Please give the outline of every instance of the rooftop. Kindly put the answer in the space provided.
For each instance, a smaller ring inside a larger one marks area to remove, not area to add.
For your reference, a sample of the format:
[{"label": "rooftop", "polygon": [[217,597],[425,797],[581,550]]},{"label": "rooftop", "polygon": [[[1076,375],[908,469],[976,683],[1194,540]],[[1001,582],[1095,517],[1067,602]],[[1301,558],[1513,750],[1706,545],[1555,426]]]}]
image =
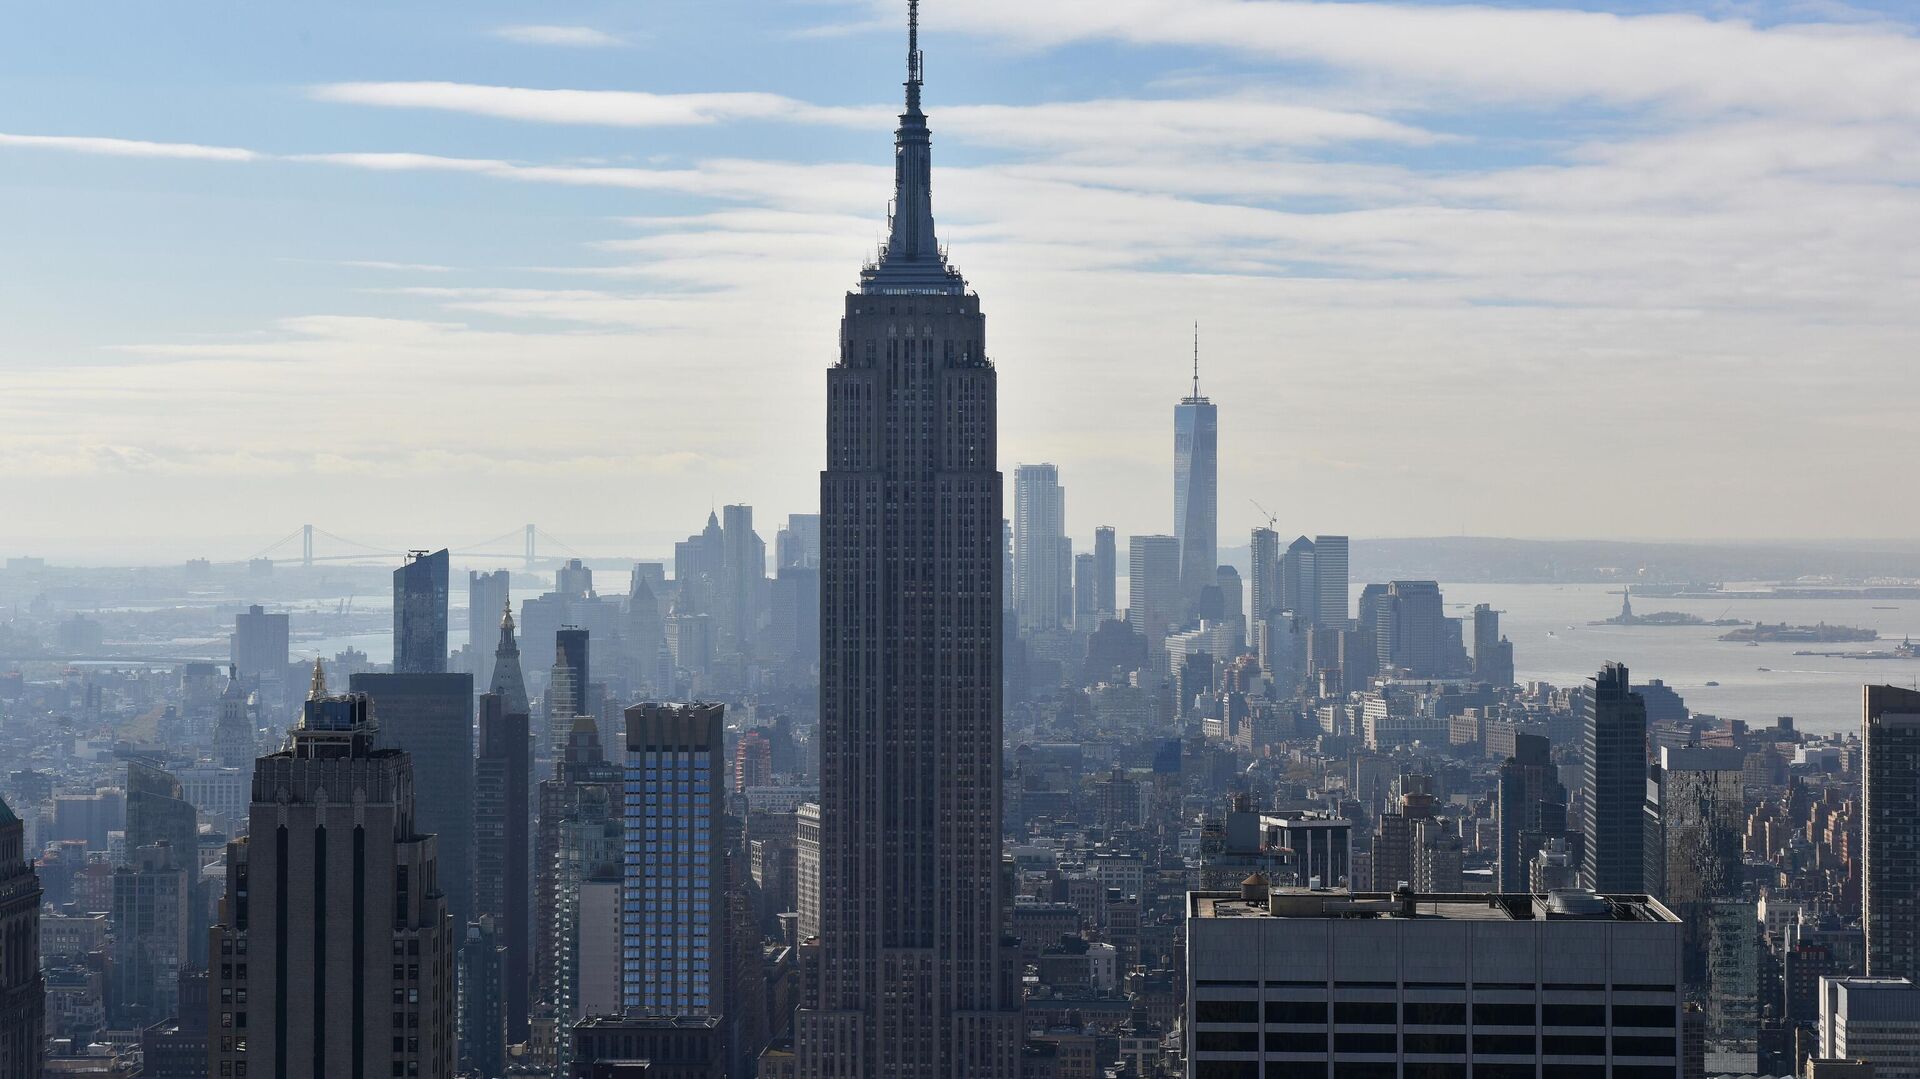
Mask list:
[{"label": "rooftop", "polygon": [[1600,895],[1580,890],[1557,891],[1549,894],[1421,893],[1352,892],[1346,889],[1314,889],[1292,887],[1271,889],[1264,900],[1249,899],[1241,892],[1189,892],[1189,917],[1224,919],[1284,918],[1488,921],[1569,920],[1639,922],[1678,922],[1678,918],[1653,897],[1637,894]]}]

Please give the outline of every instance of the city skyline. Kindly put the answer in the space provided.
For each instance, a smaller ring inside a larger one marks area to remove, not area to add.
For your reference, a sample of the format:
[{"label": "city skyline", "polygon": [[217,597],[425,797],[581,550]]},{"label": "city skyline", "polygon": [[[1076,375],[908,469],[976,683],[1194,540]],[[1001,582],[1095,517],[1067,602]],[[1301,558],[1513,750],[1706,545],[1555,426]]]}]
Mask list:
[{"label": "city skyline", "polygon": [[[1916,217],[1911,112],[1895,103],[1920,54],[1896,4],[1814,17],[1783,3],[1741,8],[1749,21],[1621,2],[1601,11],[1425,5],[1204,3],[1178,19],[1153,2],[1114,12],[1069,3],[1015,18],[989,2],[928,9],[952,56],[942,94],[949,236],[967,244],[969,275],[1003,300],[1008,460],[1056,461],[1075,489],[1068,534],[1164,532],[1171,482],[1154,442],[1111,433],[1154,430],[1185,388],[1190,322],[1205,323],[1208,392],[1232,411],[1221,443],[1221,535],[1231,543],[1258,521],[1250,496],[1282,513],[1281,532],[1690,537],[1803,533],[1762,509],[1783,497],[1860,535],[1920,534],[1920,517],[1897,505],[1864,521],[1840,509],[1898,474],[1880,447],[1914,378],[1896,358],[1913,324],[1897,302],[1911,276],[1882,240]],[[493,525],[501,495],[573,533],[620,534],[658,550],[677,519],[722,502],[804,509],[824,404],[810,363],[767,363],[766,340],[829,340],[830,272],[870,247],[887,183],[873,124],[887,115],[890,5],[784,5],[743,26],[683,4],[573,9],[578,25],[533,27],[505,8],[353,14],[313,27],[261,12],[233,22],[134,13],[110,25],[74,11],[27,12],[1,53],[9,95],[0,122],[14,296],[0,394],[14,404],[0,449],[12,552],[118,546],[104,510],[60,495],[82,480],[113,513],[150,519],[151,548],[190,554],[208,536],[299,524],[304,504],[358,502],[398,532]],[[1590,508],[1558,477],[1605,468],[1632,486],[1647,515],[1628,521]],[[589,421],[490,437],[505,401]],[[644,399],[659,420],[618,448],[590,438]],[[616,484],[646,490],[646,510],[588,497]],[[1814,447],[1850,460],[1843,474],[1797,467]],[[1835,396],[1810,410],[1801,371],[1817,368]],[[1834,69],[1855,71],[1862,94],[1818,85]],[[1631,439],[1601,439],[1601,415],[1628,417]],[[731,60],[693,60],[691,46],[723,40]],[[1875,210],[1870,233],[1845,223],[1857,205]],[[1393,424],[1344,422],[1386,404]],[[1702,399],[1717,405],[1711,430],[1690,419]],[[1759,373],[1727,392],[1728,363]],[[710,377],[679,377],[683,356]]]}]

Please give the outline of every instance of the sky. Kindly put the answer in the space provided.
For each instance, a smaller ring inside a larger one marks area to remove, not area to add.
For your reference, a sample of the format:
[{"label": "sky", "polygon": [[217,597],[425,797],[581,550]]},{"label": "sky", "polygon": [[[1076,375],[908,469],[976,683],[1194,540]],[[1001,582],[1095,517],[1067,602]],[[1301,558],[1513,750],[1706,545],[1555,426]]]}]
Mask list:
[{"label": "sky", "polygon": [[[1920,328],[1920,15],[1907,0],[1441,4],[1224,0],[926,0],[922,18],[940,236],[982,300],[1000,383],[1001,464],[1057,463],[1074,537],[1172,531],[1172,407],[1187,390],[1197,321],[1202,388],[1221,408],[1220,536],[1230,546],[1272,516],[1283,533],[1697,538],[1920,537],[1920,501],[1909,497]],[[661,554],[723,503],[751,503],[768,537],[788,513],[813,511],[824,450],[824,389],[844,296],[883,233],[904,64],[904,0],[651,0],[482,3],[9,4],[0,41],[0,555],[247,558],[304,523],[394,550],[492,537],[528,522],[586,552]]]}]

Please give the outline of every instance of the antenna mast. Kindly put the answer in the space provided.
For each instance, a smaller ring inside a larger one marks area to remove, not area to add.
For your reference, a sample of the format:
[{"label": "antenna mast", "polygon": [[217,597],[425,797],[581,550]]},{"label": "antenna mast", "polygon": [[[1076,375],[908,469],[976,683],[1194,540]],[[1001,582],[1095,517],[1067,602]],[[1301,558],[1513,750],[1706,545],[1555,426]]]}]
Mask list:
[{"label": "antenna mast", "polygon": [[1198,372],[1199,355],[1198,334],[1198,323],[1196,319],[1193,330],[1193,382],[1192,397],[1198,399],[1200,395]]},{"label": "antenna mast", "polygon": [[909,112],[916,113],[920,111],[921,103],[921,88],[923,84],[923,58],[918,46],[918,12],[919,0],[909,0],[909,38],[907,91]]}]

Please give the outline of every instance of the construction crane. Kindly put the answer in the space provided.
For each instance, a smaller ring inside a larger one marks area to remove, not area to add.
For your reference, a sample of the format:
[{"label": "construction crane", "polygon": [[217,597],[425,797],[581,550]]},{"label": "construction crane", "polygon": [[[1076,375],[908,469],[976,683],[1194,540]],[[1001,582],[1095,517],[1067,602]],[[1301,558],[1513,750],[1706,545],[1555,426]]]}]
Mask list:
[{"label": "construction crane", "polygon": [[1249,500],[1266,520],[1268,529],[1273,530],[1277,522],[1277,515],[1273,514],[1268,511],[1256,500],[1250,498]]}]

